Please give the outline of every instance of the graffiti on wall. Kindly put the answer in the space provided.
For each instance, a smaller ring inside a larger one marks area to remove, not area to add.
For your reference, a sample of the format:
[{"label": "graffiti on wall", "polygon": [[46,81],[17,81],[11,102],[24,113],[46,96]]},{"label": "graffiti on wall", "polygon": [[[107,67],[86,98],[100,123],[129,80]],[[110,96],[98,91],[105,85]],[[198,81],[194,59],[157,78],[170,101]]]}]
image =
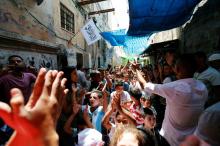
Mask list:
[{"label": "graffiti on wall", "polygon": [[1,9],[0,12],[0,22],[3,23],[12,23],[18,25],[20,25],[18,21],[14,18],[10,12],[3,12]]},{"label": "graffiti on wall", "polygon": [[[27,18],[25,16],[21,15],[17,16],[17,17],[10,12],[5,11],[0,9],[0,23],[8,23],[12,25],[14,25],[20,28],[22,28],[26,25],[28,24]],[[33,25],[34,28],[36,25]]]},{"label": "graffiti on wall", "polygon": [[55,68],[53,66],[53,58],[43,54],[41,54],[42,60],[40,60],[39,64],[40,66],[39,67],[51,68]]},{"label": "graffiti on wall", "polygon": [[25,63],[27,67],[30,66],[34,67],[38,69],[42,67],[44,67],[48,69],[57,69],[57,55],[55,54],[45,54],[34,52],[28,52],[24,51],[20,52],[21,51],[1,50],[0,48],[0,65],[2,66],[6,66],[8,62],[7,60],[10,55],[16,55],[14,54],[21,56],[24,60]]},{"label": "graffiti on wall", "polygon": [[54,33],[50,31],[48,31],[48,29],[53,30],[53,23],[51,17],[48,16],[48,22],[44,22],[44,23],[48,23],[48,28],[46,28],[43,26],[39,24],[38,20],[37,20],[29,15],[26,14],[21,11],[10,11],[0,7],[0,27],[1,29],[19,33],[24,34],[31,36],[35,38],[39,38],[43,40],[47,40],[47,41],[53,38],[54,37]]}]

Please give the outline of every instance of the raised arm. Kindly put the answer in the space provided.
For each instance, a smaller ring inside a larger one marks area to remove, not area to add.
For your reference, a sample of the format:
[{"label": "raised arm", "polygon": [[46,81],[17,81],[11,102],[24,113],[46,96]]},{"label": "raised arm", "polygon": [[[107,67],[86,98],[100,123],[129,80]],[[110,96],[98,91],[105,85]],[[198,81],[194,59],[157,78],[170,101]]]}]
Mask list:
[{"label": "raised arm", "polygon": [[132,115],[131,115],[129,111],[128,111],[122,107],[121,108],[120,101],[120,97],[116,96],[114,96],[112,101],[116,106],[116,108],[119,112],[121,114],[126,118],[128,119],[129,123],[130,124],[135,125],[136,121],[134,120]]},{"label": "raised arm", "polygon": [[72,134],[72,130],[71,125],[73,121],[75,118],[75,117],[79,111],[81,107],[82,106],[78,104],[74,104],[72,109],[73,111],[71,115],[69,117],[64,126],[64,131],[69,134]]},{"label": "raised arm", "polygon": [[107,84],[107,82],[106,82],[102,90],[103,96],[103,112],[106,112],[108,107],[108,100],[107,97],[108,99],[108,94],[106,90]]},{"label": "raised arm", "polygon": [[94,126],[93,126],[91,121],[90,120],[89,114],[88,111],[88,105],[86,105],[86,107],[83,112],[83,118],[85,122],[89,129],[90,128],[94,128]]},{"label": "raised arm", "polygon": [[26,146],[32,145],[39,146],[58,146],[58,136],[56,132],[55,128],[63,103],[63,96],[65,96],[67,92],[65,85],[66,79],[62,79],[63,72],[52,71],[48,71],[47,74],[45,69],[41,69],[39,73],[32,93],[26,106],[24,106],[24,97],[19,89],[11,89],[11,107],[6,104],[1,102],[0,109],[0,117],[11,127],[15,130],[13,135],[8,142],[6,146],[21,146],[19,145]]},{"label": "raised arm", "polygon": [[[136,70],[137,76],[138,79],[141,84],[143,85],[145,92],[157,94],[158,95],[165,98],[172,98],[173,96],[174,87],[172,83],[162,84],[156,84],[149,82],[146,81],[139,70]],[[177,84],[176,85],[177,87]]]},{"label": "raised arm", "polygon": [[116,109],[114,104],[112,101],[111,103],[103,118],[102,121],[102,125],[108,130],[110,130],[112,126],[110,122],[110,118],[115,109]]}]

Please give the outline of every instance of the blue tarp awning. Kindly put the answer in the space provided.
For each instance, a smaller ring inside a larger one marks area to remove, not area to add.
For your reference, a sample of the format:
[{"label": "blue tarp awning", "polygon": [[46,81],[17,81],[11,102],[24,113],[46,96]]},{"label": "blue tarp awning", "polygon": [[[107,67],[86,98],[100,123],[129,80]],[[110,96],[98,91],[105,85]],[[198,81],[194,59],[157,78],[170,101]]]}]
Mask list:
[{"label": "blue tarp awning", "polygon": [[182,25],[192,17],[194,9],[201,0],[128,0],[129,4],[129,14],[130,20],[129,29],[126,34],[125,29],[109,32],[102,32],[101,34],[105,40],[106,40],[113,46],[123,46],[126,54],[130,56],[138,55],[142,53],[150,46],[148,41],[150,37],[153,33],[178,27]]},{"label": "blue tarp awning", "polygon": [[141,54],[149,45],[148,41],[151,35],[151,34],[144,36],[128,36],[125,29],[123,29],[119,30],[110,32],[104,32],[100,33],[104,39],[108,41],[112,46],[123,46],[125,53],[129,56],[135,56]]},{"label": "blue tarp awning", "polygon": [[192,17],[193,11],[195,7],[201,0],[128,0],[129,2],[129,12],[130,22],[129,26],[128,35],[144,35],[155,32],[160,31],[166,30],[177,27],[182,25]]},{"label": "blue tarp awning", "polygon": [[112,31],[106,32],[102,32],[100,33],[103,38],[111,44],[111,46],[124,46],[126,31],[125,29],[121,29],[119,30]]}]

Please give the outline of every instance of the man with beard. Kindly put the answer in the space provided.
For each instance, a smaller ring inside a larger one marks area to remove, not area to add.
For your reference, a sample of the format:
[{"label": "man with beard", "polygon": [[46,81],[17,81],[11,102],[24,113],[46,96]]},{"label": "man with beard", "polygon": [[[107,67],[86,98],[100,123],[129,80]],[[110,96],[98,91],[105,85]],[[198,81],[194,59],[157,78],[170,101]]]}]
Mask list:
[{"label": "man with beard", "polygon": [[10,69],[9,73],[6,75],[1,77],[0,80],[0,93],[1,93],[0,97],[0,101],[2,101],[8,103],[9,103],[10,99],[10,90],[13,88],[17,88],[21,90],[25,98],[25,101],[27,101],[29,96],[30,96],[32,90],[32,86],[30,85],[35,82],[36,76],[30,73],[26,73],[24,72],[25,68],[25,63],[23,62],[23,58],[17,55],[11,55],[13,56],[9,56],[8,61],[9,64],[8,65]]},{"label": "man with beard", "polygon": [[[23,94],[25,99],[25,104],[28,100],[28,98],[29,98],[32,91],[32,83],[34,83],[36,79],[36,76],[30,73],[24,73],[25,67],[25,65],[23,61],[23,58],[17,55],[13,55],[8,57],[8,63],[9,73],[1,77],[0,78],[0,101],[4,102],[8,104],[9,104],[10,98],[11,98],[10,91],[13,88],[17,88],[21,90]],[[4,143],[10,136],[12,132],[13,131],[0,120],[0,138],[1,136],[0,144]]]}]

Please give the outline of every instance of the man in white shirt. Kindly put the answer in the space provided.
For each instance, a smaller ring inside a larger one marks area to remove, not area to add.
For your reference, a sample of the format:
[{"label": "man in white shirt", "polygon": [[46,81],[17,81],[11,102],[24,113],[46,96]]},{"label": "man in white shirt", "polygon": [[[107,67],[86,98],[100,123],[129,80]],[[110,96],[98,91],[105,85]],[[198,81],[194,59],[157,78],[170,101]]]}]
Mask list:
[{"label": "man in white shirt", "polygon": [[176,61],[175,68],[176,75],[178,80],[165,84],[155,84],[145,81],[141,74],[141,72],[137,70],[137,75],[139,80],[144,86],[145,92],[152,93],[156,94],[165,98],[167,102],[166,108],[165,115],[160,133],[163,137],[164,136],[171,146],[177,146],[183,141],[186,136],[193,134],[195,130],[197,125],[198,119],[200,115],[204,109],[204,105],[208,95],[207,89],[203,83],[199,81],[192,78],[195,71],[195,64],[192,55],[186,55],[188,54],[178,57],[180,58]]},{"label": "man in white shirt", "polygon": [[220,53],[218,52],[211,54],[208,59],[208,61],[209,65],[219,71],[220,71]]},{"label": "man in white shirt", "polygon": [[203,52],[197,52],[195,53],[196,65],[197,65],[196,68],[197,69],[194,75],[194,78],[203,82],[206,86],[208,90],[208,99],[206,103],[206,107],[208,107],[217,102],[220,101],[220,75],[219,71],[218,71],[207,64],[207,57],[205,53]]}]

